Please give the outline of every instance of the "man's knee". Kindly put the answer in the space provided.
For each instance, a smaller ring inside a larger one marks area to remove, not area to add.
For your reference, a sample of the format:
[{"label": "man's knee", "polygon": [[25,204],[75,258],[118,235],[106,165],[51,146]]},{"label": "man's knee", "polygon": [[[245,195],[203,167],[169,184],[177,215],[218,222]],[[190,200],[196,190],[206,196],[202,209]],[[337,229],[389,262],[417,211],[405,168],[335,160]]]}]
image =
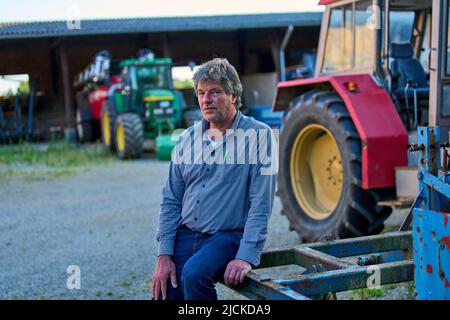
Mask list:
[{"label": "man's knee", "polygon": [[197,263],[193,263],[192,261],[188,261],[184,266],[182,271],[181,278],[184,287],[189,287],[194,286],[199,284],[206,285],[212,284],[214,280],[212,278],[210,274],[208,274],[208,270],[202,267],[202,265]]}]

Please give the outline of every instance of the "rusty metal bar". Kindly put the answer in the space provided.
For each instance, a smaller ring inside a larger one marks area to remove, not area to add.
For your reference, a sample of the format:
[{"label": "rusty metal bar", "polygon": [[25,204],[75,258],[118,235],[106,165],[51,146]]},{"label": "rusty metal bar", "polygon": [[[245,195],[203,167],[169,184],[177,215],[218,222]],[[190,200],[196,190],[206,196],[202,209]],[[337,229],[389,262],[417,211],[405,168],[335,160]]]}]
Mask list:
[{"label": "rusty metal bar", "polygon": [[380,285],[409,281],[413,280],[414,274],[414,264],[413,260],[405,260],[405,261],[382,264],[375,266],[366,267],[354,266],[346,269],[324,272],[319,274],[304,276],[300,275],[297,279],[287,280],[274,280],[276,284],[286,287],[306,296],[324,295],[330,292],[338,292],[368,287],[369,279],[377,269],[380,273]]},{"label": "rusty metal bar", "polygon": [[336,257],[345,257],[361,255],[365,254],[408,249],[412,248],[412,234],[410,230],[406,232],[391,232],[380,235],[346,239],[324,243],[314,243],[307,246],[311,248]]},{"label": "rusty metal bar", "polygon": [[300,265],[306,268],[310,267],[310,266],[319,264],[323,266],[325,270],[329,270],[344,269],[349,267],[353,264],[340,260],[340,259],[317,250],[312,249],[308,247],[301,248],[296,248],[295,251],[296,262]]},{"label": "rusty metal bar", "polygon": [[262,254],[261,263],[258,267],[258,269],[263,268],[273,267],[287,265],[297,265],[306,268],[308,268],[314,265],[322,265],[325,270],[333,270],[346,268],[352,264],[343,261],[335,257],[316,250],[312,249],[305,245],[288,249],[274,250],[266,251]]},{"label": "rusty metal bar", "polygon": [[235,287],[229,287],[239,293],[251,299],[256,299],[260,300],[264,299],[271,300],[310,300],[309,298],[285,286],[280,285],[271,280],[260,279],[260,277],[253,272],[249,272],[243,285],[243,286],[237,288]]}]

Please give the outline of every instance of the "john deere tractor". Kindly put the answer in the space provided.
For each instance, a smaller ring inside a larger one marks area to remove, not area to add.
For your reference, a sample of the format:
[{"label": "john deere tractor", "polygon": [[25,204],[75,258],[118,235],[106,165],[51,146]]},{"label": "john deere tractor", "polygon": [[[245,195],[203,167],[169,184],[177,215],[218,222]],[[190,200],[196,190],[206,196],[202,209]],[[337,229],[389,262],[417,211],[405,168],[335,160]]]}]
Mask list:
[{"label": "john deere tractor", "polygon": [[138,58],[120,61],[121,75],[121,82],[113,85],[109,88],[108,97],[101,111],[101,122],[102,140],[105,145],[117,153],[120,158],[136,158],[140,156],[143,150],[144,138],[153,141],[156,146],[156,154],[159,159],[170,159],[170,152],[175,143],[171,137],[171,133],[182,125],[182,113],[184,101],[181,93],[173,89],[171,71],[172,62],[170,58],[155,58],[151,51],[141,51]]}]

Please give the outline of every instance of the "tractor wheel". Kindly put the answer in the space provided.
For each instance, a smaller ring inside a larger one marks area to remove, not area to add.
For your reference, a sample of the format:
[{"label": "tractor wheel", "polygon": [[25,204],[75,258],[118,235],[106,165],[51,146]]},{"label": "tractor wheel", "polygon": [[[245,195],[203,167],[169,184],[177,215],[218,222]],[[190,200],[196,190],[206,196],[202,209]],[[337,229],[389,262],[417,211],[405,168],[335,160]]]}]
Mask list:
[{"label": "tractor wheel", "polygon": [[283,208],[281,214],[285,214],[290,222],[290,229],[296,231],[304,242],[316,241],[323,236],[331,236],[335,238],[345,238],[379,233],[384,227],[383,222],[392,212],[392,208],[378,206],[377,201],[389,194],[391,190],[363,190],[361,183],[361,140],[344,103],[334,91],[310,91],[292,101],[291,106],[283,121],[280,138],[280,162],[278,192]]},{"label": "tractor wheel", "polygon": [[143,127],[142,122],[140,118],[137,114],[129,113],[122,113],[117,118],[115,130],[116,136],[115,140],[116,142],[116,148],[118,155],[121,159],[132,158],[139,158],[142,152],[144,139],[143,134]]},{"label": "tractor wheel", "polygon": [[84,143],[89,142],[93,142],[96,138],[95,122],[92,116],[91,108],[89,104],[87,92],[81,91],[76,94],[76,98],[75,102],[76,106],[76,131],[79,142]]},{"label": "tractor wheel", "polygon": [[115,151],[115,133],[116,113],[114,109],[108,101],[106,101],[101,111],[101,131],[102,141],[104,145],[112,151]]}]

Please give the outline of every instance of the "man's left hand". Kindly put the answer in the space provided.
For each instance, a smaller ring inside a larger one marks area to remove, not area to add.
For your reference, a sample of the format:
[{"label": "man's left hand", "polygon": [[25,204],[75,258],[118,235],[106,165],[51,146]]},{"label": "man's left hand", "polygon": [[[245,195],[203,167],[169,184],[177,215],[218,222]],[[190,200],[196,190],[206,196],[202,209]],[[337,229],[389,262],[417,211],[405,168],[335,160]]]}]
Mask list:
[{"label": "man's left hand", "polygon": [[252,269],[251,265],[246,261],[238,259],[233,259],[235,260],[230,261],[227,266],[224,275],[224,281],[226,285],[230,285],[230,286],[234,285],[237,286],[238,284],[243,282],[246,274]]}]

